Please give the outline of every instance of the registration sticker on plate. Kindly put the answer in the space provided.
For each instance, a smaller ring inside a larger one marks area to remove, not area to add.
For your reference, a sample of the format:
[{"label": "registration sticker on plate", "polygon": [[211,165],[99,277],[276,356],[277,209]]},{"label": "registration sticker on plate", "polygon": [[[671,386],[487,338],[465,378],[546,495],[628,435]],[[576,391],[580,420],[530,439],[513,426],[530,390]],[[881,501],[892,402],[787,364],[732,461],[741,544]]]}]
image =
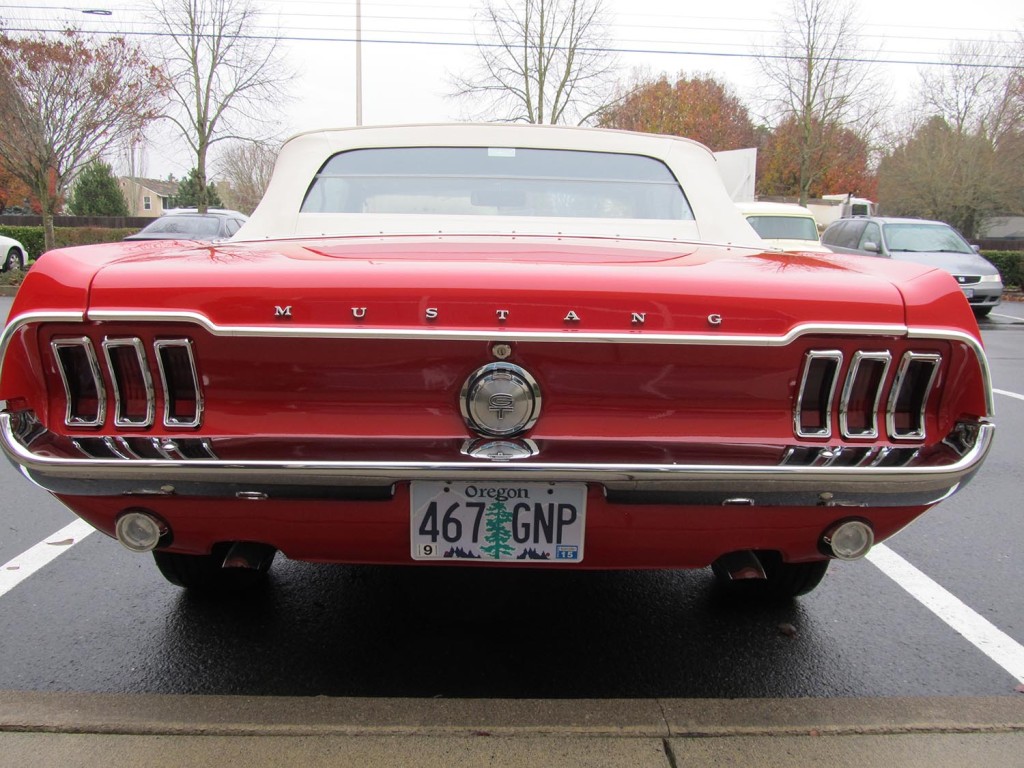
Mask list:
[{"label": "registration sticker on plate", "polygon": [[586,485],[582,483],[525,483],[413,481],[411,485],[411,557],[416,560],[473,560],[518,563],[554,562],[568,564],[581,563],[584,553]]}]

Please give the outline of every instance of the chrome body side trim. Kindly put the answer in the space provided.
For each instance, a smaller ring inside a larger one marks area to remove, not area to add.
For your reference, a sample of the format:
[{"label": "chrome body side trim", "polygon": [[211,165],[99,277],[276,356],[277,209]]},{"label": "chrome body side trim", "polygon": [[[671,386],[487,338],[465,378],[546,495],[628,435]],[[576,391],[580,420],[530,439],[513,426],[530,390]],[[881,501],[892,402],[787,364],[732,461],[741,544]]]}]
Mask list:
[{"label": "chrome body side trim", "polygon": [[735,335],[724,333],[699,334],[630,332],[610,333],[579,331],[520,332],[501,329],[477,330],[340,328],[289,326],[219,326],[200,313],[177,311],[135,311],[92,309],[87,314],[79,312],[43,311],[23,314],[11,320],[0,336],[0,373],[7,346],[16,332],[29,323],[98,321],[151,322],[180,322],[197,324],[213,335],[246,337],[345,338],[531,341],[559,343],[602,343],[708,345],[777,347],[786,345],[803,336],[815,334],[886,336],[914,339],[937,339],[961,343],[973,350],[979,362],[986,393],[987,416],[992,417],[995,411],[990,369],[980,339],[962,330],[897,324],[821,323],[800,324],[781,335]]},{"label": "chrome body side trim", "polygon": [[134,323],[155,322],[198,324],[214,336],[275,338],[349,338],[391,340],[482,341],[523,341],[549,343],[614,343],[637,344],[750,346],[776,347],[785,346],[801,336],[816,334],[858,335],[906,337],[909,329],[903,324],[806,323],[795,326],[784,334],[668,333],[637,331],[589,331],[581,330],[529,331],[505,329],[497,327],[489,329],[467,329],[343,326],[252,326],[218,325],[201,313],[184,311],[143,311],[90,309],[86,316],[89,321]]},{"label": "chrome body side trim", "polygon": [[806,466],[785,464],[772,466],[609,463],[605,464],[478,461],[228,461],[207,459],[173,460],[72,459],[34,453],[13,431],[11,413],[0,413],[0,444],[11,461],[36,483],[54,493],[74,495],[152,495],[234,497],[239,490],[266,492],[269,498],[309,497],[315,493],[329,499],[333,487],[387,487],[404,481],[430,479],[514,482],[533,481],[597,483],[610,491],[673,493],[673,503],[719,505],[728,498],[749,498],[759,505],[816,506],[825,492],[834,501],[881,506],[913,506],[933,504],[973,477],[991,446],[995,425],[979,423],[977,441],[961,456],[947,464],[912,466]]},{"label": "chrome body side trim", "polygon": [[[85,319],[94,321],[155,322],[180,322],[197,324],[213,335],[246,337],[343,338],[460,341],[526,341],[550,343],[602,343],[782,347],[806,335],[842,335],[887,336],[914,339],[935,339],[961,343],[972,349],[978,359],[986,392],[986,416],[992,417],[995,411],[990,368],[979,338],[961,330],[899,324],[835,323],[808,323],[797,325],[782,335],[710,333],[677,333],[562,331],[517,331],[498,328],[475,330],[346,327],[276,326],[246,326],[218,325],[201,313],[181,311],[142,311],[90,309]],[[19,323],[56,319],[42,315],[24,315],[15,320]]]}]

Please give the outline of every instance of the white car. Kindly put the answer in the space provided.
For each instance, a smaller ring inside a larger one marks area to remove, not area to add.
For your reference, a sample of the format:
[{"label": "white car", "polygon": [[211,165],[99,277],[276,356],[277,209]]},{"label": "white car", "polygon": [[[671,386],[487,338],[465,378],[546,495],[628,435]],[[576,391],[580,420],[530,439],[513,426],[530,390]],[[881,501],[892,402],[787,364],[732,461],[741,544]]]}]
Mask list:
[{"label": "white car", "polygon": [[18,241],[12,238],[6,236],[0,235],[0,272],[5,272],[16,269],[24,269],[28,260],[27,252],[24,246]]},{"label": "white car", "polygon": [[832,251],[820,243],[816,220],[810,210],[800,205],[768,202],[736,203],[740,211],[759,236],[771,246],[782,250],[827,253]]}]

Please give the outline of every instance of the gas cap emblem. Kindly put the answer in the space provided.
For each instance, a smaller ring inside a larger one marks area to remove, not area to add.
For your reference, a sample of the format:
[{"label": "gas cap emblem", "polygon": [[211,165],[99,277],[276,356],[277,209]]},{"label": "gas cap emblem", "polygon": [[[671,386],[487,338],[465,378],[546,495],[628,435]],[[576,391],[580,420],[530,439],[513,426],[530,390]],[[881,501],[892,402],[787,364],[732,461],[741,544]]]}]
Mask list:
[{"label": "gas cap emblem", "polygon": [[468,426],[481,435],[506,437],[524,432],[535,424],[540,414],[541,398],[539,387],[535,379],[522,367],[508,363],[495,363],[481,367],[469,376],[464,385],[460,397],[460,405],[463,416]]}]

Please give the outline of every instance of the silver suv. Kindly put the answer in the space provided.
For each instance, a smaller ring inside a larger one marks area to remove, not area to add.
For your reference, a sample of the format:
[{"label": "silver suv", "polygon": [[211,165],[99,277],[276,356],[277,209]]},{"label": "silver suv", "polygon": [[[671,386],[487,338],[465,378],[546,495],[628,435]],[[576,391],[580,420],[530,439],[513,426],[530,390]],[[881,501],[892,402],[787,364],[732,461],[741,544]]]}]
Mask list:
[{"label": "silver suv", "polygon": [[952,274],[959,284],[977,317],[984,317],[1001,302],[1003,286],[998,270],[978,253],[977,247],[971,245],[953,228],[943,222],[914,219],[871,217],[856,217],[835,221],[822,233],[821,242],[835,253],[864,255],[903,260],[934,266]]}]

